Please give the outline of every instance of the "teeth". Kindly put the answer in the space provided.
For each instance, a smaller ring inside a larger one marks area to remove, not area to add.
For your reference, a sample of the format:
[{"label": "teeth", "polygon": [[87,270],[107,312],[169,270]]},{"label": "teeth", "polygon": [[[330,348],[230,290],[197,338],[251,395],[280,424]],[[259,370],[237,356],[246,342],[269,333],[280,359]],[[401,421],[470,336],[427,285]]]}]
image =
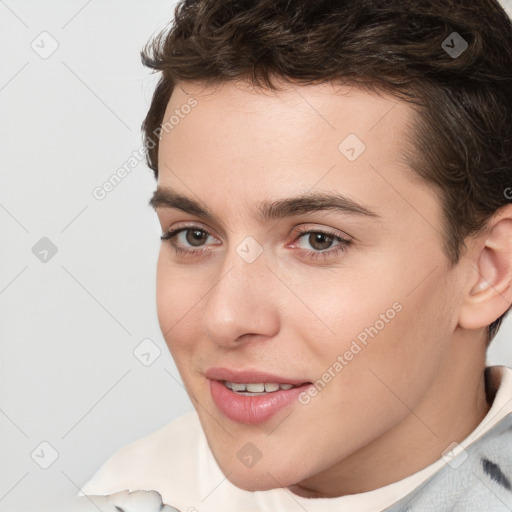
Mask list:
[{"label": "teeth", "polygon": [[226,381],[224,381],[224,385],[228,388],[236,392],[260,393],[269,392],[274,392],[280,389],[284,390],[288,390],[294,387],[298,387],[291,384],[267,383],[237,383]]},{"label": "teeth", "polygon": [[250,383],[246,384],[246,390],[249,392],[264,392],[265,390],[265,384],[261,383]]}]

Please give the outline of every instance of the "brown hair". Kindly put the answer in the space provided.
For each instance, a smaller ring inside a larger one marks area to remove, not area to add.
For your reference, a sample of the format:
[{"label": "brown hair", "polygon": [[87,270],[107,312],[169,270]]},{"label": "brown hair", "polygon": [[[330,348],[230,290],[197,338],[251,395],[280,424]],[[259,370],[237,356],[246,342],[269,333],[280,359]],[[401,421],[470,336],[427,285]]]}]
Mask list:
[{"label": "brown hair", "polygon": [[[158,177],[158,141],[165,111],[174,88],[180,80],[194,80],[210,86],[229,81],[248,80],[256,86],[278,89],[272,78],[276,77],[300,84],[333,82],[353,84],[371,91],[388,93],[413,105],[417,113],[406,156],[410,166],[424,182],[434,185],[439,190],[443,211],[443,250],[453,265],[459,261],[466,237],[478,234],[497,211],[512,200],[512,155],[512,23],[497,0],[184,0],[177,4],[173,23],[149,41],[141,52],[143,64],[161,73],[149,110],[142,126],[147,163]],[[488,344],[493,339],[509,309],[488,327]],[[468,45],[460,55],[449,54],[455,42]]]}]

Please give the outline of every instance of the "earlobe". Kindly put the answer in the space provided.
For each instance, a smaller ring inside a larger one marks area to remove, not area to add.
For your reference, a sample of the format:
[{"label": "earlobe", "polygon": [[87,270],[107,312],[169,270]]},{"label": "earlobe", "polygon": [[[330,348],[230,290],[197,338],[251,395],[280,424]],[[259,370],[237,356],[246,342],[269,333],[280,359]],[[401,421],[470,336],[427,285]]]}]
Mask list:
[{"label": "earlobe", "polygon": [[488,326],[509,309],[512,301],[512,205],[504,208],[500,215],[494,217],[485,233],[481,237],[484,243],[480,243],[475,245],[479,252],[475,256],[473,266],[473,277],[476,281],[472,285],[460,308],[459,315],[459,326],[468,329],[477,329]]}]

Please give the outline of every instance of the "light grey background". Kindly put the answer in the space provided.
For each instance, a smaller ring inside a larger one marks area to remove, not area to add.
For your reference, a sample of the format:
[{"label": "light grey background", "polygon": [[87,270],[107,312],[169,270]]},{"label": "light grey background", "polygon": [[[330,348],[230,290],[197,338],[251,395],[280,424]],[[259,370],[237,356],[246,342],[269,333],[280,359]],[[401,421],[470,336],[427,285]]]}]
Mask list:
[{"label": "light grey background", "polygon": [[[129,442],[146,435],[193,408],[184,391],[175,366],[167,350],[158,325],[155,303],[155,276],[160,230],[156,216],[146,204],[156,185],[151,171],[141,161],[102,201],[93,197],[93,190],[109,179],[141,146],[140,126],[150,102],[155,80],[140,62],[139,51],[151,35],[173,17],[175,1],[0,1],[0,42],[3,56],[0,65],[1,158],[0,217],[0,316],[1,368],[0,421],[0,512],[55,511],[55,504],[74,495],[110,455]],[[489,364],[512,364],[512,319],[507,320],[489,352]],[[45,253],[44,236],[58,248],[55,255]],[[147,355],[136,358],[134,350]],[[58,48],[48,55],[57,42]]]}]

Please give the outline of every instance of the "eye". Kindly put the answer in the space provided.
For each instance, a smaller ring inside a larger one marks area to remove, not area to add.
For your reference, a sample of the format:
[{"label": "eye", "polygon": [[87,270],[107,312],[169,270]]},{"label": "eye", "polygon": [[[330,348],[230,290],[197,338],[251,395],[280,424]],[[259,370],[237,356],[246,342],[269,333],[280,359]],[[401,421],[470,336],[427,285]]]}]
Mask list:
[{"label": "eye", "polygon": [[[298,231],[301,235],[297,238],[300,239],[305,238],[306,242],[314,249],[313,251],[300,249],[298,250],[299,254],[303,255],[309,258],[316,259],[321,258],[325,259],[339,254],[347,249],[352,242],[351,240],[344,238],[332,232],[319,229],[300,228]],[[329,250],[333,243],[334,242],[338,242],[334,249]]]},{"label": "eye", "polygon": [[[299,236],[296,240],[304,238],[313,250],[306,250],[300,247],[297,251],[300,255],[312,259],[325,258],[335,256],[346,250],[352,241],[342,237],[335,233],[319,229],[298,228]],[[173,250],[178,254],[193,257],[200,256],[210,250],[204,245],[210,237],[214,238],[207,230],[194,225],[189,226],[183,226],[164,234],[160,238],[169,242]],[[329,249],[335,241],[337,244],[333,249]],[[218,242],[213,245],[219,245]],[[192,247],[192,249],[188,248],[183,247]]]},{"label": "eye", "polygon": [[[181,227],[166,233],[160,237],[163,240],[168,240],[174,251],[178,254],[184,254],[188,256],[197,256],[207,251],[202,245],[211,235],[205,230],[196,226],[183,226]],[[199,247],[199,249],[185,249],[175,241],[177,240],[182,244],[185,242],[189,244],[193,247]]]}]

